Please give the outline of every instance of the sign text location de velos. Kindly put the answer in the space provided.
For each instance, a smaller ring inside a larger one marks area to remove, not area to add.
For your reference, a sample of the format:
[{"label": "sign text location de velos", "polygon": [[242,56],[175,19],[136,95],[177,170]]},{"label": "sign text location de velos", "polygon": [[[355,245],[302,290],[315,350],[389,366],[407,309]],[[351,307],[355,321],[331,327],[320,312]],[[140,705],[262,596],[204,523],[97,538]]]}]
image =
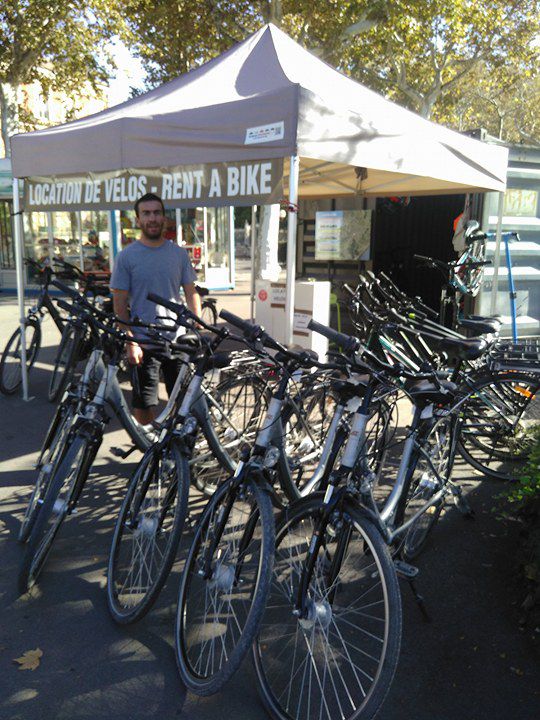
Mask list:
[{"label": "sign text location de velos", "polygon": [[146,193],[151,192],[160,196],[168,207],[182,207],[269,204],[279,202],[282,196],[283,159],[279,158],[269,160],[177,166],[169,168],[138,170],[134,169],[84,176],[38,177],[25,179],[24,211],[99,209],[131,209],[135,201]]}]

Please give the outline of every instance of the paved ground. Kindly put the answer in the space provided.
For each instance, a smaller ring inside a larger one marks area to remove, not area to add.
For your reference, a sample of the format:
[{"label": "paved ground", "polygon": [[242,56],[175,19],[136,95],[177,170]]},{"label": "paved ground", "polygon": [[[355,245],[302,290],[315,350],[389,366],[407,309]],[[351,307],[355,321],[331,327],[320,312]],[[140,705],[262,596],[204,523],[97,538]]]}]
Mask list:
[{"label": "paved ground", "polygon": [[[32,597],[17,598],[16,577],[22,551],[15,540],[21,513],[34,477],[32,467],[53,409],[45,399],[49,371],[58,334],[50,321],[45,322],[45,346],[31,377],[32,400],[25,404],[17,397],[0,397],[0,720],[169,720],[178,717],[201,720],[262,720],[266,715],[258,699],[254,677],[248,661],[223,694],[202,700],[186,694],[177,678],[172,647],[172,633],[178,572],[172,576],[155,610],[136,627],[118,628],[107,615],[104,587],[105,570],[114,518],[134,462],[117,463],[109,451],[113,445],[127,445],[127,435],[112,422],[80,505],[79,513],[64,525],[38,590]],[[502,525],[492,514],[493,497],[501,488],[458,468],[478,518],[467,522],[451,507],[440,520],[431,545],[419,563],[422,572],[417,587],[425,597],[433,622],[424,623],[407,587],[403,586],[404,632],[399,669],[390,694],[379,717],[383,720],[530,720],[538,716],[540,686],[537,661],[529,638],[518,629],[519,609],[512,571],[518,528],[513,524]],[[17,321],[14,302],[0,296],[0,343],[1,347]],[[44,652],[36,671],[20,671],[12,660],[37,647]],[[248,288],[244,294],[226,302],[229,309],[248,312]],[[218,298],[223,307],[227,298]]]}]

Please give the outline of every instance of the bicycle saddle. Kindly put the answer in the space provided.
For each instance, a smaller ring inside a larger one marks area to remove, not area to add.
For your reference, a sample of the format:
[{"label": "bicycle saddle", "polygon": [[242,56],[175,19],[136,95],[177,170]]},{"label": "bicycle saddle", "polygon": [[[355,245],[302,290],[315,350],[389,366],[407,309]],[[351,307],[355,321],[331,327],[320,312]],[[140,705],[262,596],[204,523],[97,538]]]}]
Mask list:
[{"label": "bicycle saddle", "polygon": [[449,404],[454,398],[457,388],[456,384],[447,380],[440,380],[438,384],[429,380],[413,380],[406,382],[405,387],[410,396],[417,402],[434,403],[440,405]]},{"label": "bicycle saddle", "polygon": [[474,360],[481,356],[486,350],[488,343],[485,338],[476,338],[460,339],[447,337],[441,340],[439,347],[443,350],[447,350],[454,354],[461,360]]},{"label": "bicycle saddle", "polygon": [[462,327],[473,331],[475,335],[488,334],[497,334],[500,332],[501,322],[494,318],[472,318],[470,317],[465,319],[461,319],[458,324]]}]

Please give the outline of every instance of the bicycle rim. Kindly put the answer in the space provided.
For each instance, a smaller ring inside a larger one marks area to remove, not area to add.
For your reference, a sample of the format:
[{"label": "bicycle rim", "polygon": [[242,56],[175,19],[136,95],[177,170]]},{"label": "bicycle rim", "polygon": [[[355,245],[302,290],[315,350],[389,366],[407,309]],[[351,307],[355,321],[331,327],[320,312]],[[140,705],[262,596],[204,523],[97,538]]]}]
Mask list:
[{"label": "bicycle rim", "polygon": [[[221,383],[211,392],[215,405],[209,397],[209,418],[221,446],[233,461],[237,462],[242,444],[252,441],[263,411],[267,404],[265,384],[256,377],[248,377],[228,379]],[[222,467],[216,459],[205,436],[199,431],[191,462],[191,468],[197,487],[207,495],[212,495],[218,485],[230,475],[230,469]]]},{"label": "bicycle rim", "polygon": [[198,695],[210,695],[220,690],[237,669],[248,651],[258,628],[270,582],[274,544],[274,525],[271,502],[267,494],[254,484],[246,482],[240,493],[238,488],[231,491],[230,484],[222,486],[216,493],[201,517],[182,577],[179,594],[175,638],[177,661],[182,680],[189,689]]},{"label": "bicycle rim", "polygon": [[19,580],[19,587],[23,592],[34,585],[43,568],[55,538],[65,518],[71,509],[72,493],[80,474],[84,467],[88,451],[88,440],[84,438],[76,438],[63,460],[50,484],[40,511],[29,539]]},{"label": "bicycle rim", "polygon": [[484,474],[499,479],[515,479],[522,472],[532,441],[531,431],[540,419],[540,401],[538,379],[532,376],[520,373],[508,373],[503,375],[487,377],[475,382],[475,389],[461,408],[462,426],[459,447],[460,453],[468,463]]},{"label": "bicycle rim", "polygon": [[108,567],[108,602],[111,613],[116,621],[122,623],[134,622],[144,616],[152,606],[165,582],[175,558],[186,513],[189,490],[189,470],[187,462],[176,447],[163,448],[159,455],[151,450],[147,452],[136,471],[121,509],[115,529]]},{"label": "bicycle rim", "polygon": [[[22,381],[21,354],[21,339],[20,328],[18,328],[11,337],[6,346],[0,362],[0,390],[5,394],[13,394],[19,387]],[[39,347],[40,337],[40,331],[36,322],[29,322],[25,324],[26,335],[27,369],[29,370],[33,364]]]},{"label": "bicycle rim", "polygon": [[62,416],[58,419],[56,429],[51,433],[50,442],[47,448],[43,451],[37,477],[21,525],[18,538],[19,542],[25,542],[29,536],[51,480],[66,449],[66,443],[73,419],[75,409],[71,406],[66,406]]},{"label": "bicycle rim", "polygon": [[303,500],[277,525],[276,552],[271,589],[258,637],[252,649],[261,696],[272,717],[289,720],[322,720],[372,718],[378,710],[390,686],[398,660],[401,632],[401,602],[396,574],[386,546],[375,527],[353,508],[340,517],[342,525],[328,528],[308,583],[307,615],[299,619],[293,612],[304,571],[304,560],[316,526],[321,501],[320,497]]},{"label": "bicycle rim", "polygon": [[70,380],[75,368],[81,336],[81,330],[73,325],[68,324],[64,329],[61,341],[50,380],[48,392],[48,399],[52,402],[57,399],[63,392]]},{"label": "bicycle rim", "polygon": [[[409,489],[401,522],[405,522],[429,502],[444,486],[451,474],[452,464],[451,450],[452,440],[452,420],[449,416],[436,423],[423,443],[422,448]],[[407,560],[411,560],[417,557],[423,548],[431,531],[437,522],[444,504],[444,499],[442,498],[425,510],[409,527],[404,536],[402,555]]]}]

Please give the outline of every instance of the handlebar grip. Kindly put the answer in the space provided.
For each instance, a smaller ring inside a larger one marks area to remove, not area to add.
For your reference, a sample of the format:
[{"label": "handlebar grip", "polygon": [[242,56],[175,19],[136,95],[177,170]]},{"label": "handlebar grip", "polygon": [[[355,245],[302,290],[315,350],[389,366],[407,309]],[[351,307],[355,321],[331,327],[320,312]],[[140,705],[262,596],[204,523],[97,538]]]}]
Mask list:
[{"label": "handlebar grip", "polygon": [[226,310],[222,309],[219,313],[219,317],[221,318],[231,325],[243,331],[252,331],[256,326],[252,324],[248,321],[241,318]]},{"label": "handlebar grip", "polygon": [[56,279],[51,280],[51,284],[61,290],[65,294],[74,299],[81,299],[81,294],[77,291],[69,287]]},{"label": "handlebar grip", "polygon": [[319,323],[311,319],[308,324],[308,329],[324,336],[329,340],[334,342],[343,348],[344,352],[351,352],[356,350],[360,347],[360,342],[356,338],[339,332],[333,329]]},{"label": "handlebar grip", "polygon": [[429,257],[417,254],[413,254],[413,259],[418,260],[432,264],[434,263],[434,259]]},{"label": "handlebar grip", "polygon": [[185,314],[186,308],[183,304],[177,303],[169,300],[153,293],[147,293],[147,299],[170,310],[176,314],[180,316]]}]

